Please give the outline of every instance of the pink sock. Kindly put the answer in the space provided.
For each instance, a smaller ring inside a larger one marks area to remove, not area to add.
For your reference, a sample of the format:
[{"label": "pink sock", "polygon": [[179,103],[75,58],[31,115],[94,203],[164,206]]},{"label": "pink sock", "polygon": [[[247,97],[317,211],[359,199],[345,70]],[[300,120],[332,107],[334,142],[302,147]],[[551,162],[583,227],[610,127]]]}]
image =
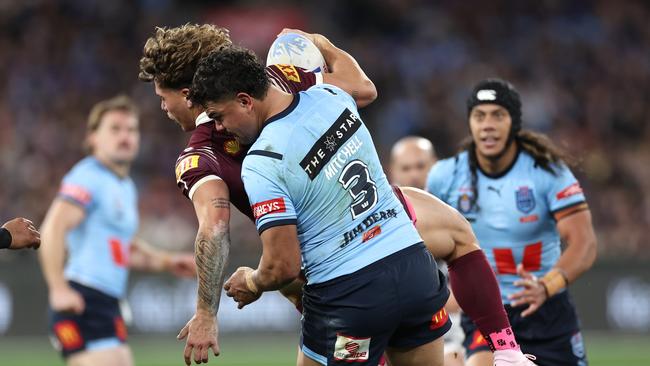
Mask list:
[{"label": "pink sock", "polygon": [[515,339],[514,333],[510,327],[508,327],[496,332],[491,333],[486,340],[490,346],[493,351],[497,351],[511,349],[519,350],[520,348],[518,344]]}]

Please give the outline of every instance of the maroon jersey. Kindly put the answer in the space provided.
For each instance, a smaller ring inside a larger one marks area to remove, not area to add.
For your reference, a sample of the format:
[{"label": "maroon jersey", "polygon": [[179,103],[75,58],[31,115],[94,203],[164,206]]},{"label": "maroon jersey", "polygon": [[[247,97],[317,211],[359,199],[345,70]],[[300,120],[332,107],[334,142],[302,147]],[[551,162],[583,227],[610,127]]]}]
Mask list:
[{"label": "maroon jersey", "polygon": [[193,132],[187,147],[180,155],[176,163],[176,176],[177,184],[185,196],[191,199],[196,189],[202,184],[210,180],[219,179],[223,180],[228,187],[231,203],[244,214],[252,219],[253,217],[241,178],[241,165],[246,154],[246,147],[242,147],[234,137],[228,134],[216,131],[214,122],[202,114],[203,118]]},{"label": "maroon jersey", "polygon": [[273,85],[287,93],[296,94],[301,91],[304,91],[314,85],[322,83],[322,73],[317,73],[309,72],[301,68],[290,65],[280,65],[271,65],[266,67],[266,71]]},{"label": "maroon jersey", "polygon": [[[193,132],[187,147],[180,155],[176,162],[176,178],[177,184],[185,196],[191,199],[196,189],[205,182],[216,179],[222,179],[228,187],[231,202],[235,207],[254,221],[253,214],[241,178],[241,168],[248,146],[241,146],[237,140],[230,134],[217,131],[214,122],[204,113],[197,118],[197,127]],[[266,68],[267,73],[273,85],[286,92],[295,94],[321,82],[321,74],[312,73],[290,65],[273,65]]]}]

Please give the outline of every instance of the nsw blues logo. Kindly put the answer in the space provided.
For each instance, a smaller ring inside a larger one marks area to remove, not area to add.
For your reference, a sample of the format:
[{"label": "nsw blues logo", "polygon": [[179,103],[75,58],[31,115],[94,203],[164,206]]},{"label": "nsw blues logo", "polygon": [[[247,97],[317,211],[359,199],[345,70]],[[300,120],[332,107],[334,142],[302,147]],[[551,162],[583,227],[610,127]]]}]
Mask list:
[{"label": "nsw blues logo", "polygon": [[472,207],[471,200],[471,196],[466,192],[463,193],[458,197],[457,207],[460,212],[464,214],[465,214],[469,213]]},{"label": "nsw blues logo", "polygon": [[526,214],[530,213],[534,209],[536,204],[534,195],[532,189],[527,186],[520,187],[515,193],[517,209],[522,212]]}]

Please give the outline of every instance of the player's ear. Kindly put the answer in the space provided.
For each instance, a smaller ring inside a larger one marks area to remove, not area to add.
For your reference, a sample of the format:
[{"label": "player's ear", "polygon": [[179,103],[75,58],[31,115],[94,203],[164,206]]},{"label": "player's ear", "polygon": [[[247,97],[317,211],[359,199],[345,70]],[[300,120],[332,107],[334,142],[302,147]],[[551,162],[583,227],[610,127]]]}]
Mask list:
[{"label": "player's ear", "polygon": [[253,102],[253,99],[249,94],[241,92],[236,95],[236,100],[238,104],[248,110],[250,110],[252,106]]},{"label": "player's ear", "polygon": [[97,132],[93,131],[92,132],[88,132],[85,137],[83,144],[84,151],[88,154],[92,154],[93,153],[96,140],[96,133]]},{"label": "player's ear", "polygon": [[189,97],[190,89],[188,88],[182,88],[180,91],[181,95],[185,98],[186,102],[186,106],[191,109],[194,105],[193,104],[190,100]]}]

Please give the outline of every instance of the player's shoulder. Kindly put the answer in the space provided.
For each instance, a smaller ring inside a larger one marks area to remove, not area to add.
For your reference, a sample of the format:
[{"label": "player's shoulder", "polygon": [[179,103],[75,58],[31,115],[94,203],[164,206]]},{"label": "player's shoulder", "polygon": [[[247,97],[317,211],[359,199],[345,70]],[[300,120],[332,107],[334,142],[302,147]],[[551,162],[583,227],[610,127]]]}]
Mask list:
[{"label": "player's shoulder", "polygon": [[464,167],[468,166],[468,151],[463,151],[458,154],[451,157],[439,160],[435,163],[431,169],[430,175],[442,178],[446,177],[450,177],[456,171]]},{"label": "player's shoulder", "polygon": [[523,168],[518,169],[518,173],[528,175],[540,179],[554,179],[559,176],[572,175],[571,169],[563,162],[550,163],[549,168],[551,169],[544,169],[541,165],[537,164],[533,156],[526,151],[520,151],[518,158],[522,164],[517,164]]},{"label": "player's shoulder", "polygon": [[76,163],[68,172],[65,176],[63,180],[74,180],[84,182],[92,182],[94,183],[103,181],[101,179],[97,179],[105,174],[106,170],[97,159],[91,156],[87,156]]},{"label": "player's shoulder", "polygon": [[267,126],[262,132],[258,138],[248,151],[244,163],[244,167],[251,164],[267,167],[278,164],[283,161],[289,149],[293,132],[293,126],[285,125],[279,122],[272,126]]},{"label": "player's shoulder", "polygon": [[313,86],[308,89],[304,92],[313,98],[320,98],[347,97],[352,98],[345,91],[337,86],[332,84],[322,83]]}]

